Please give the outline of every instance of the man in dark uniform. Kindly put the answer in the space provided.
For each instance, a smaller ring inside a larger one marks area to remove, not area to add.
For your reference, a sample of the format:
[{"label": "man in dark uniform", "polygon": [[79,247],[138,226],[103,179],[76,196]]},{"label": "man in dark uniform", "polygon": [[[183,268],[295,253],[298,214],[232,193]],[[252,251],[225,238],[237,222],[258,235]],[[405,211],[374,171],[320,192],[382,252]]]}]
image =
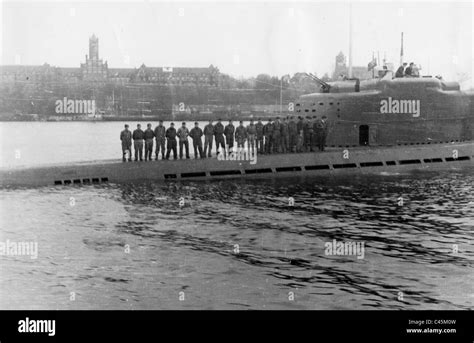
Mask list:
[{"label": "man in dark uniform", "polygon": [[279,153],[281,152],[280,147],[281,149],[281,124],[280,119],[278,116],[273,124],[273,147],[274,153]]},{"label": "man in dark uniform", "polygon": [[326,116],[323,116],[321,120],[317,120],[315,124],[316,133],[317,135],[318,147],[320,151],[324,151],[327,133],[327,129]]},{"label": "man in dark uniform", "polygon": [[317,146],[318,146],[318,140],[316,130],[317,123],[318,121],[317,116],[313,116],[311,121],[310,122],[310,151],[315,151]]},{"label": "man in dark uniform", "polygon": [[179,156],[181,160],[183,157],[183,146],[185,147],[186,153],[186,159],[190,159],[189,152],[189,143],[188,141],[189,131],[186,126],[186,122],[182,122],[182,127],[178,128],[177,135],[179,139]]},{"label": "man in dark uniform", "polygon": [[303,119],[300,115],[298,118],[297,124],[297,128],[298,134],[302,132],[300,131],[303,131],[304,123]]},{"label": "man in dark uniform", "polygon": [[404,72],[407,65],[407,63],[402,63],[404,64],[400,66],[397,70],[395,76],[395,78],[403,78],[405,73]]},{"label": "man in dark uniform", "polygon": [[129,155],[128,161],[131,161],[131,157],[132,135],[131,131],[128,130],[129,126],[130,125],[126,124],[124,125],[124,129],[120,134],[120,138],[122,147],[123,157],[122,159],[124,163],[126,160],[127,150],[128,152],[128,157]]},{"label": "man in dark uniform", "polygon": [[296,150],[297,137],[298,135],[297,124],[294,119],[294,116],[291,116],[288,124],[289,138],[289,146],[290,152],[295,152]]},{"label": "man in dark uniform", "polygon": [[311,140],[310,133],[310,117],[308,116],[307,115],[303,122],[303,133],[304,145],[303,150],[307,152],[308,151],[310,150],[310,138]]},{"label": "man in dark uniform", "polygon": [[325,150],[326,140],[328,134],[328,130],[327,117],[323,115],[321,122],[322,124],[322,134],[320,143],[319,147],[320,151],[324,151]]},{"label": "man in dark uniform", "polygon": [[214,133],[214,127],[212,124],[212,120],[209,120],[209,124],[205,126],[204,131],[205,140],[204,147],[204,157],[209,156],[207,157],[211,157],[211,152],[213,143]]},{"label": "man in dark uniform", "polygon": [[257,148],[257,152],[261,154],[265,153],[264,152],[264,144],[263,146],[264,138],[264,126],[260,119],[258,119],[258,121],[256,125],[255,126],[256,130]]},{"label": "man in dark uniform", "polygon": [[304,144],[304,122],[303,117],[299,116],[298,119],[297,126],[297,130],[298,134],[296,142],[296,150],[299,154],[299,152],[303,152]]},{"label": "man in dark uniform", "polygon": [[141,129],[141,125],[137,123],[137,128],[133,133],[132,137],[134,141],[135,159],[137,162],[139,157],[140,161],[144,160],[143,159],[142,157],[143,153],[143,145],[144,133]]},{"label": "man in dark uniform", "polygon": [[266,154],[270,154],[272,153],[273,145],[273,124],[272,119],[269,119],[269,120],[266,125],[265,123],[264,129],[265,143],[265,152]]},{"label": "man in dark uniform", "polygon": [[289,129],[288,125],[287,118],[283,118],[283,120],[281,124],[281,149],[283,153],[287,153],[289,150]]},{"label": "man in dark uniform", "polygon": [[256,126],[254,123],[253,119],[251,119],[249,124],[246,129],[247,130],[248,144],[249,152],[251,149],[252,154],[256,153],[255,152],[255,144],[257,131]]},{"label": "man in dark uniform", "polygon": [[247,138],[247,133],[246,129],[243,125],[243,121],[240,121],[239,125],[236,130],[235,133],[235,137],[237,142],[237,146],[239,150],[239,151],[243,149]]},{"label": "man in dark uniform", "polygon": [[229,123],[226,127],[225,125],[224,133],[226,144],[229,150],[229,153],[232,152],[234,144],[234,136],[235,128],[233,124],[232,125],[232,120],[229,120]]},{"label": "man in dark uniform", "polygon": [[224,132],[224,127],[221,121],[221,119],[220,118],[216,124],[215,123],[214,129],[214,133],[216,144],[216,154],[219,154],[219,147],[222,147],[224,155],[225,155],[225,151]]},{"label": "man in dark uniform", "polygon": [[156,141],[155,160],[158,160],[158,156],[161,149],[162,159],[165,159],[165,146],[166,138],[165,133],[166,135],[166,130],[163,124],[163,120],[159,120],[159,125],[155,128],[154,132]]},{"label": "man in dark uniform", "polygon": [[149,160],[150,162],[152,159],[153,142],[154,136],[155,138],[154,132],[151,127],[152,127],[150,123],[147,123],[147,128],[144,133],[145,145],[145,161]]},{"label": "man in dark uniform", "polygon": [[317,119],[314,123],[314,131],[316,138],[316,144],[319,150],[321,151],[321,146],[322,138],[324,133],[323,130],[324,130],[323,125],[322,119]]},{"label": "man in dark uniform", "polygon": [[190,134],[189,134],[193,141],[193,146],[195,159],[199,158],[198,157],[198,150],[200,158],[204,158],[203,153],[203,149],[202,140],[203,132],[201,128],[199,127],[199,123],[195,121],[195,126],[192,130],[191,128]]},{"label": "man in dark uniform", "polygon": [[166,131],[165,135],[167,139],[167,147],[166,160],[168,160],[170,155],[171,149],[173,152],[173,156],[176,161],[177,157],[177,144],[176,139],[177,133],[175,128],[174,127],[174,123],[171,123],[169,128]]}]

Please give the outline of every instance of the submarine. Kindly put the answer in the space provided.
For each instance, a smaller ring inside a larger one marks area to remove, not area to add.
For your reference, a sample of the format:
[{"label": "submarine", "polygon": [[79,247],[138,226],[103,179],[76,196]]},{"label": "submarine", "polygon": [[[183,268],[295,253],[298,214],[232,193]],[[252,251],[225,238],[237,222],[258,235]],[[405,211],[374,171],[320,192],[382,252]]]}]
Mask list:
[{"label": "submarine", "polygon": [[331,126],[331,134],[327,139],[328,146],[357,145],[369,145],[374,147],[388,145],[432,144],[449,142],[470,141],[474,136],[474,91],[461,91],[459,83],[443,81],[440,77],[410,77],[394,78],[393,72],[387,70],[383,77],[360,81],[356,79],[326,83],[312,75],[308,75],[321,84],[321,92],[302,96],[295,105],[297,114],[304,116],[325,115]]},{"label": "submarine", "polygon": [[252,158],[213,158],[124,163],[119,159],[0,170],[0,186],[69,186],[90,184],[139,182],[144,180],[157,182],[238,178],[263,178],[289,176],[376,174],[389,175],[416,171],[472,169],[474,158],[474,91],[461,91],[459,83],[446,82],[437,77],[395,78],[389,70],[383,77],[361,81],[354,79],[326,83],[310,75],[321,86],[319,92],[300,96],[295,102],[293,116],[327,116],[328,130],[325,152],[311,152],[256,155]]}]

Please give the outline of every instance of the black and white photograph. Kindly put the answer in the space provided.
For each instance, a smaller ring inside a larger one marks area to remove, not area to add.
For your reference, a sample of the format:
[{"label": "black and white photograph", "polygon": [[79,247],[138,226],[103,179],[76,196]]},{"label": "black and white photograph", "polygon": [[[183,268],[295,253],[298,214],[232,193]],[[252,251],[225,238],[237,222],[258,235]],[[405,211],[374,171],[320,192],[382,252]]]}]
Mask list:
[{"label": "black and white photograph", "polygon": [[[0,10],[0,309],[30,311],[114,310],[118,311],[169,310],[292,311],[465,311],[474,309],[474,171],[473,3],[445,1],[142,1],[24,1],[1,1]],[[449,320],[407,321],[404,330],[415,335],[438,333],[448,338],[457,331]],[[18,332],[25,335],[41,332],[54,337],[54,325],[36,322],[30,317],[18,324]]]}]

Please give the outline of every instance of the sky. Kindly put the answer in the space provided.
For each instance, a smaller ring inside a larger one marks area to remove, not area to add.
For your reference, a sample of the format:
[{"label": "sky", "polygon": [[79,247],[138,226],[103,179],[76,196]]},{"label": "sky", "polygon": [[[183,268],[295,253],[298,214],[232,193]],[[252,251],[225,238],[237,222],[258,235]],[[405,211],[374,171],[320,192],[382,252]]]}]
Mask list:
[{"label": "sky", "polygon": [[349,48],[350,6],[352,10],[353,66],[366,66],[374,54],[398,65],[400,57],[400,35],[403,31],[405,60],[422,65],[422,74],[441,75],[450,80],[472,79],[473,63],[473,24],[474,11],[472,2],[407,2],[385,1],[371,2],[355,1],[349,2],[299,1],[224,1],[214,2],[113,1],[47,2],[31,0],[16,2],[3,1],[1,7],[0,64],[7,65],[16,64],[37,65],[45,63],[61,67],[78,67],[88,53],[88,39],[93,33],[98,37],[100,58],[107,61],[109,68],[137,68],[143,63],[147,66],[206,67],[212,64],[222,72],[237,77],[249,77],[263,73],[280,76],[297,72],[333,73],[336,55],[341,51],[347,56]]}]

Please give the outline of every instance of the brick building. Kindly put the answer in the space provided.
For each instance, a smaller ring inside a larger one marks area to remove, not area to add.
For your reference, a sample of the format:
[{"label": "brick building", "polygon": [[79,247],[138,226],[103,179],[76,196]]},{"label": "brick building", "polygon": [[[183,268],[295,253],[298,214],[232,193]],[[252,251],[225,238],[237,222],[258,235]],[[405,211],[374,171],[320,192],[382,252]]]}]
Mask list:
[{"label": "brick building", "polygon": [[85,56],[85,63],[81,63],[79,68],[69,68],[53,67],[46,63],[41,66],[24,66],[18,65],[4,66],[0,66],[0,81],[5,82],[16,82],[20,81],[41,82],[73,82],[116,83],[120,84],[135,83],[144,83],[167,86],[176,85],[188,85],[217,87],[219,82],[219,69],[211,65],[208,67],[148,67],[143,64],[138,68],[109,68],[107,62],[99,58],[99,40],[94,34],[89,40],[89,54]]}]

